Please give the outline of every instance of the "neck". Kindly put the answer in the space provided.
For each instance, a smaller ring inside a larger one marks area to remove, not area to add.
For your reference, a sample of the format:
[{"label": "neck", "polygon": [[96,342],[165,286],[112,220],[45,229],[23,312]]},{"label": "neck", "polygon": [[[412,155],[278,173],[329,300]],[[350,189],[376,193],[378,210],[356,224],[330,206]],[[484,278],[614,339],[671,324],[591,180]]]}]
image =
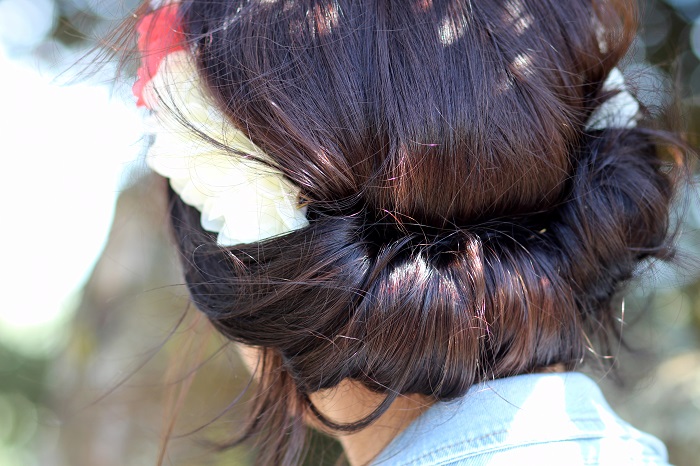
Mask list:
[{"label": "neck", "polygon": [[[398,398],[384,414],[372,424],[358,432],[336,435],[344,450],[347,458],[351,466],[363,466],[368,464],[402,431],[416,418],[432,404],[429,398],[417,395],[410,395]],[[384,397],[372,392],[356,382],[346,380],[333,389],[315,393],[311,395],[311,399],[315,406],[324,416],[337,423],[345,424],[357,421],[371,413]]]}]

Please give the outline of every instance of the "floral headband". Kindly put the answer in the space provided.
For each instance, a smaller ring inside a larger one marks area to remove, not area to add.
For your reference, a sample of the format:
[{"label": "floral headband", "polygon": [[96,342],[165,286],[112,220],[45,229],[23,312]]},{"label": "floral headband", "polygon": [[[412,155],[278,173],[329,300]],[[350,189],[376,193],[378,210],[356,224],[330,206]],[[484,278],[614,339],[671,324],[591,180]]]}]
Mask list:
[{"label": "floral headband", "polygon": [[205,230],[218,233],[217,242],[222,246],[256,242],[308,226],[305,207],[300,204],[300,189],[292,183],[279,171],[260,161],[271,161],[270,157],[248,139],[245,134],[233,126],[204,93],[191,53],[184,47],[184,38],[176,4],[169,4],[143,17],[136,28],[139,35],[138,47],[143,59],[133,89],[138,105],[151,110],[147,122],[147,131],[155,136],[147,156],[147,163],[155,172],[169,179],[171,186],[184,202],[201,211],[201,225]]},{"label": "floral headband", "polygon": [[[280,172],[261,162],[272,159],[251,142],[244,133],[234,127],[205,94],[191,53],[185,47],[183,28],[178,15],[178,5],[171,2],[144,16],[137,26],[139,36],[138,45],[142,60],[133,89],[138,105],[151,111],[147,120],[148,131],[156,136],[147,156],[147,163],[155,172],[169,179],[171,186],[184,202],[201,211],[201,226],[208,231],[218,233],[217,241],[220,246],[252,243],[307,227],[306,208],[300,202],[300,190]],[[626,89],[623,75],[618,68],[613,68],[602,87],[604,91],[618,92],[596,109],[585,126],[587,130],[635,127],[639,116],[639,103]]]}]

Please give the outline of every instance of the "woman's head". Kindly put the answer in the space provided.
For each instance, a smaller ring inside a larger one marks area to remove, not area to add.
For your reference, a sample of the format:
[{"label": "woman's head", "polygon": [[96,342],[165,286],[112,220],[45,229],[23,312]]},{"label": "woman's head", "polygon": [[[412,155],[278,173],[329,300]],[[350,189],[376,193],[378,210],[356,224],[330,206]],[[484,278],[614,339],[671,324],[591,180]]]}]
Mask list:
[{"label": "woman's head", "polygon": [[[178,6],[183,29],[207,92],[222,114],[270,158],[266,160],[299,190],[309,226],[267,240],[223,248],[200,225],[200,213],[171,191],[173,227],[193,301],[226,337],[264,350],[262,389],[250,432],[280,429],[267,460],[282,462],[285,446],[301,438],[302,424],[292,416],[309,409],[334,429],[357,429],[377,418],[399,394],[420,394],[440,401],[459,397],[480,380],[531,372],[556,363],[572,368],[584,359],[588,348],[616,335],[614,298],[642,260],[669,254],[668,213],[674,185],[658,155],[652,132],[639,128],[597,128],[589,123],[596,109],[616,94],[602,85],[626,51],[635,31],[635,2],[602,1],[514,0],[474,2],[451,0],[279,0],[212,1],[188,0]],[[309,401],[310,393],[334,387],[347,378],[387,397],[374,414],[351,426],[336,425],[319,415]]]}]

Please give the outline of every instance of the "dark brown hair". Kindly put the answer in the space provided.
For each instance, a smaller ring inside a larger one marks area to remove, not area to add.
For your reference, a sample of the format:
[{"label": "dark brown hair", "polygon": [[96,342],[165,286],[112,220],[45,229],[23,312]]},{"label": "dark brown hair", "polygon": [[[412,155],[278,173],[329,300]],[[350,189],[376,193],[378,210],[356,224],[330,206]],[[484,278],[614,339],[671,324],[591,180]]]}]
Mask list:
[{"label": "dark brown hair", "polygon": [[[279,169],[301,189],[310,225],[306,228],[254,244],[223,248],[199,224],[199,213],[171,193],[171,219],[193,302],[230,339],[264,349],[262,378],[245,438],[260,436],[264,441],[259,464],[297,464],[303,451],[305,414],[310,413],[335,430],[357,430],[377,419],[400,394],[422,394],[441,401],[460,397],[478,381],[526,373],[557,363],[573,370],[594,347],[604,352],[610,341],[618,338],[615,298],[643,259],[670,255],[669,206],[674,193],[673,162],[662,162],[657,134],[643,120],[639,128],[586,130],[591,113],[614,94],[601,89],[604,80],[626,52],[636,29],[636,4],[632,1],[580,0],[507,0],[474,2],[455,0],[186,0],[180,8],[188,39],[209,93],[231,122],[267,153]],[[315,410],[307,395],[336,385],[347,378],[387,397],[371,416],[351,425],[336,425]]]}]

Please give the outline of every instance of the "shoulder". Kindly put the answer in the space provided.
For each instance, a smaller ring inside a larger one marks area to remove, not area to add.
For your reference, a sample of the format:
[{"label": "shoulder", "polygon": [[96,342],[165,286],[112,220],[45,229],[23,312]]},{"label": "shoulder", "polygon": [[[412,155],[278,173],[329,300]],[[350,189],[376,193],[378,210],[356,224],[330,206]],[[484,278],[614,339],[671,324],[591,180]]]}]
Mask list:
[{"label": "shoulder", "polygon": [[578,373],[525,375],[486,382],[472,388],[465,397],[452,402],[436,404],[413,423],[382,452],[373,465],[512,465],[525,464],[556,465],[667,465],[666,449],[659,440],[632,427],[615,414],[605,400],[596,383],[585,375]]}]

